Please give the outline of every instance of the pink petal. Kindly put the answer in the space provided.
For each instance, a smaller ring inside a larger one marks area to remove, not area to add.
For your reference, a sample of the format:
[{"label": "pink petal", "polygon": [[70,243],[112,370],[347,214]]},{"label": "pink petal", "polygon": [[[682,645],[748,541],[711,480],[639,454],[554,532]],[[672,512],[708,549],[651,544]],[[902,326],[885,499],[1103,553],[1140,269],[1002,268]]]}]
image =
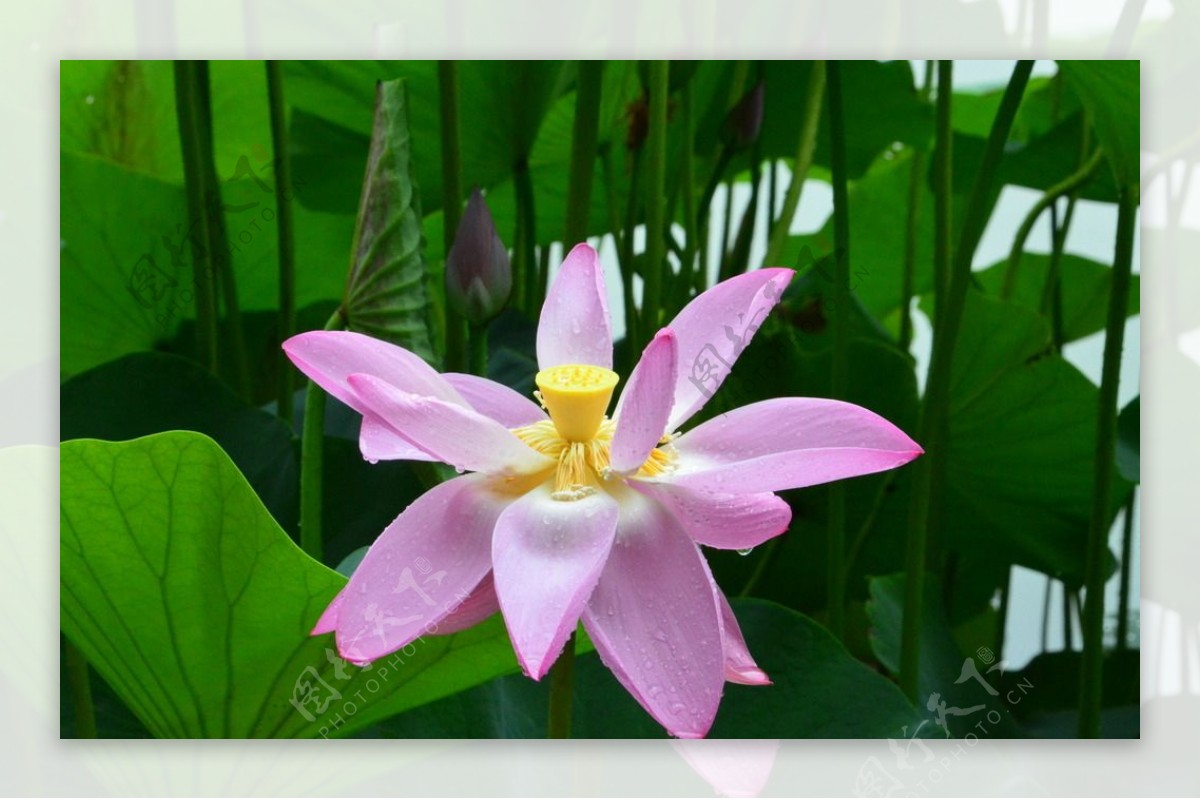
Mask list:
[{"label": "pink petal", "polygon": [[343,588],[330,602],[309,634],[313,636],[332,632],[336,629],[339,612],[345,598],[345,591]]},{"label": "pink petal", "polygon": [[725,797],[757,797],[762,795],[772,774],[780,744],[780,740],[720,740],[690,741],[680,740],[671,742],[672,746],[691,767],[712,787],[714,795]]},{"label": "pink petal", "polygon": [[772,685],[770,678],[757,665],[749,652],[736,618],[728,601],[721,590],[714,586],[714,591],[718,599],[721,609],[725,665],[725,679],[730,682],[747,685]]},{"label": "pink petal", "polygon": [[723,689],[725,670],[720,618],[708,567],[694,542],[665,508],[633,491],[621,497],[621,516],[615,541],[602,574],[583,614],[583,622],[604,663],[642,706],[673,735],[683,738],[703,737],[711,727]]},{"label": "pink petal", "polygon": [[412,395],[369,375],[349,375],[348,382],[368,410],[422,449],[461,470],[508,474],[534,472],[550,468],[554,462],[529,447],[501,424],[466,407],[451,404],[440,400]]},{"label": "pink petal", "polygon": [[669,325],[679,338],[679,372],[676,385],[674,406],[667,430],[675,431],[703,406],[727,376],[735,361],[779,299],[794,274],[793,270],[784,268],[767,268],[736,276],[718,284],[692,300]]},{"label": "pink petal", "polygon": [[419,448],[390,427],[387,423],[380,420],[373,415],[369,414],[363,416],[359,437],[360,451],[364,459],[372,463],[388,460],[438,461],[436,457]]},{"label": "pink petal", "polygon": [[711,494],[664,482],[655,483],[640,481],[629,482],[633,487],[667,507],[697,543],[717,548],[742,550],[752,548],[786,531],[791,520],[791,507],[784,501],[773,493],[731,494]]},{"label": "pink petal", "polygon": [[639,469],[659,442],[665,432],[674,397],[677,361],[677,344],[675,334],[666,327],[648,344],[632,373],[614,414],[617,421],[610,452],[611,468],[619,474],[631,474]]},{"label": "pink petal", "polygon": [[463,398],[476,411],[495,420],[506,427],[515,428],[546,420],[548,416],[535,402],[506,386],[488,379],[468,374],[446,373],[442,376]]},{"label": "pink petal", "polygon": [[301,371],[331,395],[360,413],[367,413],[357,395],[350,388],[347,381],[350,374],[369,374],[410,394],[431,397],[459,405],[465,404],[454,388],[418,356],[405,349],[366,335],[343,331],[314,331],[290,337],[282,346],[288,356]]},{"label": "pink petal", "polygon": [[336,623],[338,652],[353,663],[366,663],[401,648],[423,634],[437,633],[440,622],[479,587],[491,568],[490,539],[497,518],[510,501],[510,496],[490,490],[486,477],[470,475],[444,482],[420,497],[393,521],[373,544],[344,589]]},{"label": "pink petal", "polygon": [[600,576],[613,541],[618,517],[618,503],[603,490],[575,501],[553,500],[548,483],[535,489],[510,505],[498,520],[492,544],[492,557],[496,587],[505,620],[520,664],[527,675],[536,680],[541,678],[560,654]]},{"label": "pink petal", "polygon": [[490,573],[476,587],[469,595],[456,604],[452,605],[447,615],[437,622],[437,629],[431,634],[446,635],[470,628],[492,616],[500,610],[493,579]]},{"label": "pink petal", "polygon": [[563,262],[542,307],[537,333],[537,352],[539,368],[543,370],[563,364],[594,365],[612,369],[612,333],[602,269],[596,251],[584,242],[573,247]]},{"label": "pink petal", "polygon": [[714,493],[760,493],[808,486],[891,469],[907,463],[922,453],[922,448],[891,423],[863,407],[840,401],[812,398],[779,398],[744,406],[703,423],[675,441],[678,458],[676,471],[661,481]]}]

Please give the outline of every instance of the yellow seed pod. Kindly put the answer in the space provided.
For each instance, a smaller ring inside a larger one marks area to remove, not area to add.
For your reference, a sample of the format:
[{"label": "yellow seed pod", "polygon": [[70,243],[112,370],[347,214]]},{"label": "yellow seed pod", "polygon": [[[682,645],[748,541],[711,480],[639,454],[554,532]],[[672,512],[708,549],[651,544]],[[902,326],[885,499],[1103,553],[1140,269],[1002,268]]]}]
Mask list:
[{"label": "yellow seed pod", "polygon": [[541,397],[560,435],[568,441],[584,442],[592,440],[599,429],[619,378],[616,373],[606,368],[589,365],[561,365],[538,372],[535,381],[541,393]]}]

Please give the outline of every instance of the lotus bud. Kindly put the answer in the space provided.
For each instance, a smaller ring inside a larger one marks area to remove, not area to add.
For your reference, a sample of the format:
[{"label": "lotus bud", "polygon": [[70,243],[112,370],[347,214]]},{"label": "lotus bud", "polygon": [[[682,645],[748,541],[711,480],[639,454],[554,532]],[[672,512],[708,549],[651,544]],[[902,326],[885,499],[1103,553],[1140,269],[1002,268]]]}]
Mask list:
[{"label": "lotus bud", "polygon": [[743,149],[750,146],[756,142],[761,132],[764,112],[764,83],[760,80],[728,113],[724,122],[723,137],[729,145],[737,149]]},{"label": "lotus bud", "polygon": [[447,257],[445,277],[448,302],[472,324],[483,324],[496,316],[508,301],[512,286],[512,273],[508,253],[499,235],[481,192],[476,188],[471,195],[455,236],[455,240]]}]

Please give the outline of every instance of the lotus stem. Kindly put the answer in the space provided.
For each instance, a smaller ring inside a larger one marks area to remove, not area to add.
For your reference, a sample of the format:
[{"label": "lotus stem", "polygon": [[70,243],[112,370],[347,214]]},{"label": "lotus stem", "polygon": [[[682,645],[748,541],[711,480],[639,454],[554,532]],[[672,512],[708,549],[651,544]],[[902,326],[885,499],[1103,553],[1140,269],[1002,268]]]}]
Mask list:
[{"label": "lotus stem", "polygon": [[1084,583],[1086,594],[1083,618],[1083,652],[1078,735],[1082,738],[1098,738],[1101,730],[1104,601],[1104,556],[1107,551],[1108,524],[1117,435],[1117,396],[1136,228],[1138,197],[1137,186],[1125,185],[1119,190],[1117,232],[1098,405],[1098,428],[1094,461],[1093,496]]}]

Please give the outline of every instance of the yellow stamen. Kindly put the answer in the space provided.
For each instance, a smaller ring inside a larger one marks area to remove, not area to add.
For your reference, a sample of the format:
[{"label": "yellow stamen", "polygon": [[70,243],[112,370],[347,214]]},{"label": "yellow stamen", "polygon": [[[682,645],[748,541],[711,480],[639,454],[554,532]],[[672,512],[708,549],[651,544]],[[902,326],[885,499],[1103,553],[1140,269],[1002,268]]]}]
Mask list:
[{"label": "yellow stamen", "polygon": [[596,436],[619,378],[615,372],[601,367],[586,365],[562,365],[538,372],[535,378],[542,401],[549,413],[561,437],[571,442],[589,442]]},{"label": "yellow stamen", "polygon": [[[593,438],[587,441],[570,441],[564,438],[554,421],[542,421],[514,430],[515,434],[530,447],[557,461],[552,498],[566,501],[578,499],[596,492],[604,480],[609,479],[610,449],[616,423],[603,417]],[[654,477],[669,472],[674,466],[676,454],[671,443],[673,436],[665,436],[635,475],[639,477]]]}]

